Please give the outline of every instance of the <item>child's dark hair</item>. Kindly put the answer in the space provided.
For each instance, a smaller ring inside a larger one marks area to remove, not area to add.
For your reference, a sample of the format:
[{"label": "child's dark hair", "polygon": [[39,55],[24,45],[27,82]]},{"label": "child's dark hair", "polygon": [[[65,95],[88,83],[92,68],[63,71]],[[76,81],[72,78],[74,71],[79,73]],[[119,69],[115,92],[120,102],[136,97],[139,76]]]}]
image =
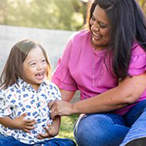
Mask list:
[{"label": "child's dark hair", "polygon": [[5,89],[9,86],[10,86],[15,83],[17,83],[17,80],[19,77],[23,79],[23,63],[27,56],[30,51],[35,48],[38,47],[41,49],[46,60],[48,67],[47,74],[46,74],[48,78],[51,76],[51,66],[47,57],[47,55],[43,47],[38,43],[31,40],[26,39],[19,42],[14,45],[11,50],[8,58],[4,68],[0,77],[0,83],[1,83],[0,87],[4,89]]}]

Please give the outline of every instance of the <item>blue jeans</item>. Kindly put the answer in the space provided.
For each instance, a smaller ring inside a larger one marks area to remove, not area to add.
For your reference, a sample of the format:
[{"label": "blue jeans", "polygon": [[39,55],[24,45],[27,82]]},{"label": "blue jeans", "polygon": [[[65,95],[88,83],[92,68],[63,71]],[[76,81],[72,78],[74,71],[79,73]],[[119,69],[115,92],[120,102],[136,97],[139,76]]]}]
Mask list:
[{"label": "blue jeans", "polygon": [[124,146],[131,141],[138,138],[142,137],[146,137],[146,100],[144,100],[135,105],[134,107],[130,109],[128,113],[127,113],[123,116],[118,115],[111,112],[109,113],[89,114],[83,116],[79,118],[74,128],[74,133],[75,139],[78,145],[79,146]]},{"label": "blue jeans", "polygon": [[41,143],[39,143],[32,145],[21,143],[21,142],[17,140],[12,137],[0,135],[0,146],[76,146],[76,144],[72,140],[64,138],[64,139],[59,138],[55,138],[50,140],[46,140],[45,142]]}]

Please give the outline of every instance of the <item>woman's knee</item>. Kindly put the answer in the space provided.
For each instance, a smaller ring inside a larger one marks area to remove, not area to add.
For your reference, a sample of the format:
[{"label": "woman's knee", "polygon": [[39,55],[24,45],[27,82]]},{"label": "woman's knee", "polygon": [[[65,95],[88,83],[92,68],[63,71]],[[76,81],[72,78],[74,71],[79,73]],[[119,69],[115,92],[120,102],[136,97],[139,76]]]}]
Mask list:
[{"label": "woman's knee", "polygon": [[99,117],[99,119],[97,119],[97,117],[93,115],[87,115],[89,116],[85,116],[80,119],[76,124],[74,131],[75,138],[77,142],[78,146],[83,145],[87,146],[92,144],[90,143],[93,142],[92,146],[93,145],[94,145],[95,142],[97,146],[97,142],[101,143],[103,142],[98,142],[104,140],[105,138],[106,133],[106,129],[104,127],[104,117]]},{"label": "woman's knee", "polygon": [[[86,115],[80,119],[79,120],[76,124],[75,126],[74,133],[76,141],[79,146],[83,145],[87,146],[96,145],[102,145],[106,146],[107,145],[109,146],[114,144],[114,142],[112,143],[111,137],[117,136],[116,134],[118,131],[121,136],[122,136],[123,133],[123,137],[121,137],[121,141],[123,139],[125,135],[128,130],[126,128],[120,129],[121,127],[125,127],[122,125],[118,127],[116,126],[119,124],[115,124],[113,120],[104,114],[93,114],[91,115]],[[117,142],[118,144],[120,143],[118,142]],[[118,130],[116,129],[119,128]],[[105,140],[106,138],[106,142]],[[115,145],[116,146],[116,142]]]}]

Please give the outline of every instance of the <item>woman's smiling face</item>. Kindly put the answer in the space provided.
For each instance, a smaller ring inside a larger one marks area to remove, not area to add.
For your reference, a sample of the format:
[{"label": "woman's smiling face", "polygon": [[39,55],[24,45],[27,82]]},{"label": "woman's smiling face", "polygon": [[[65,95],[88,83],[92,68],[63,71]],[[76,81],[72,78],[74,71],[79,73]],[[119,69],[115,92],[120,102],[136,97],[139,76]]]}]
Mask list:
[{"label": "woman's smiling face", "polygon": [[103,49],[109,45],[110,39],[110,25],[107,17],[106,14],[105,10],[101,8],[97,5],[94,10],[92,16],[90,20],[91,29],[92,35],[92,39],[91,37],[93,47],[95,47],[95,49]]}]

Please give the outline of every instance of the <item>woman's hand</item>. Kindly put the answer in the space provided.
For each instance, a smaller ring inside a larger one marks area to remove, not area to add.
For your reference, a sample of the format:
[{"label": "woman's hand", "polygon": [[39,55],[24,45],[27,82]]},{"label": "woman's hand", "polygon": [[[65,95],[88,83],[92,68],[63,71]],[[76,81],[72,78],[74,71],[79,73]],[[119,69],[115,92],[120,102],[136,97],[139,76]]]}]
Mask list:
[{"label": "woman's hand", "polygon": [[69,102],[57,100],[53,101],[51,101],[48,105],[51,112],[50,113],[52,119],[56,118],[54,117],[56,116],[60,115],[59,116],[65,115],[65,116],[73,114],[73,104]]},{"label": "woman's hand", "polygon": [[14,119],[13,120],[12,124],[13,123],[12,125],[14,126],[11,128],[20,129],[26,132],[30,133],[30,130],[34,129],[34,124],[36,124],[36,121],[33,119],[26,119],[24,118],[28,115],[25,113],[21,115],[21,116]]},{"label": "woman's hand", "polygon": [[53,125],[47,125],[47,127],[44,127],[44,128],[46,132],[47,133],[41,134],[40,134],[36,137],[39,139],[50,138],[56,136],[59,132],[59,128],[58,128]]}]

